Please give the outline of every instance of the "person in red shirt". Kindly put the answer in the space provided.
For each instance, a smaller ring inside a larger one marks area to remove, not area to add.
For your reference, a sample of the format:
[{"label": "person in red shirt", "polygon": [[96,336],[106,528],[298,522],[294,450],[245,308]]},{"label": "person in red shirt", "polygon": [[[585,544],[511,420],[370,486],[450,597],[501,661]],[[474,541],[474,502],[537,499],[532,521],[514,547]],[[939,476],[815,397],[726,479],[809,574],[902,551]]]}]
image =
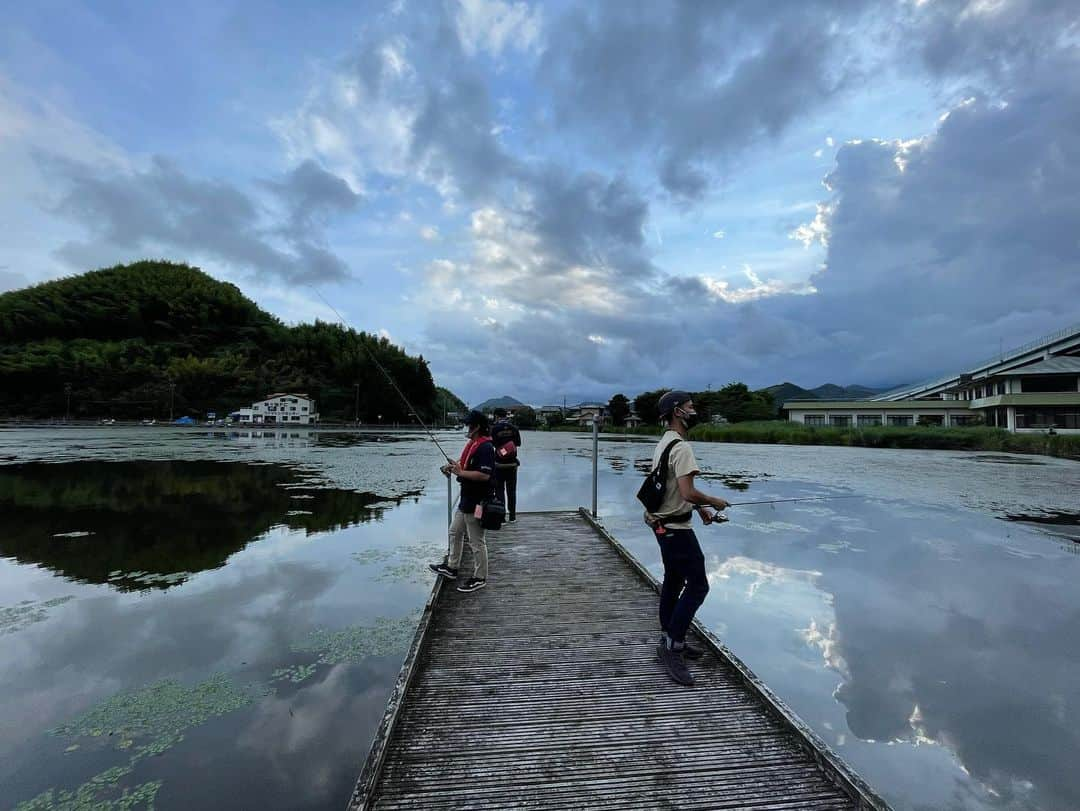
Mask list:
[{"label": "person in red shirt", "polygon": [[461,486],[459,502],[453,516],[449,530],[449,548],[447,556],[439,564],[428,564],[430,568],[439,575],[452,580],[457,579],[466,534],[474,560],[474,572],[457,590],[470,593],[486,586],[488,566],[485,532],[480,520],[481,503],[492,491],[495,466],[495,452],[489,434],[489,422],[486,415],[474,410],[469,413],[465,421],[468,431],[468,441],[459,459],[442,466],[441,470],[445,476],[455,475]]}]

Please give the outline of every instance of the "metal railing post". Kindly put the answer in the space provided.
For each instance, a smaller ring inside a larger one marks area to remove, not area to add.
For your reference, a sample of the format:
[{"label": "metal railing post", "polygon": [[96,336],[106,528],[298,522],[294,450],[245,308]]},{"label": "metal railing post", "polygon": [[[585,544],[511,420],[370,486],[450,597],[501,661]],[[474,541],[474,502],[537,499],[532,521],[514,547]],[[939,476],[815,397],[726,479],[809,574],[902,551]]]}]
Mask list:
[{"label": "metal railing post", "polygon": [[592,517],[597,517],[598,498],[597,494],[598,480],[598,444],[599,422],[599,415],[593,416],[593,454],[592,477]]}]

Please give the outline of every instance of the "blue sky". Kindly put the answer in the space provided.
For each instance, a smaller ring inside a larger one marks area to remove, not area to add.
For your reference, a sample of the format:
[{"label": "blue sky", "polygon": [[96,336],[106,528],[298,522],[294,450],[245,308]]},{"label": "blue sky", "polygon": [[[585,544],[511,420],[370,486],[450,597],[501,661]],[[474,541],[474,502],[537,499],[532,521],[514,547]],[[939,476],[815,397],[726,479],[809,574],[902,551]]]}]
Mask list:
[{"label": "blue sky", "polygon": [[186,261],[236,285],[287,322],[334,318],[323,295],[356,327],[383,334],[430,361],[434,378],[472,402],[506,393],[537,404],[678,386],[852,383],[887,385],[932,376],[1080,320],[1080,14],[1074,3],[1045,0],[921,0],[776,3],[534,3],[497,0],[355,3],[39,3],[5,9],[0,47],[0,291],[145,256]]}]

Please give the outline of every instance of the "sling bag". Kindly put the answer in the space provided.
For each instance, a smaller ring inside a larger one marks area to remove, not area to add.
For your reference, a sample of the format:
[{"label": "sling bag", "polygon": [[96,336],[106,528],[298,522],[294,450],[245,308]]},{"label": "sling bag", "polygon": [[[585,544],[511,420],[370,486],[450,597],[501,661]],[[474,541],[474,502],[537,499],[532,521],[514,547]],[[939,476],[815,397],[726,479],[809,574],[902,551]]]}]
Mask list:
[{"label": "sling bag", "polygon": [[652,513],[660,509],[663,502],[664,492],[668,471],[669,455],[674,445],[681,441],[681,439],[674,439],[664,448],[657,467],[646,476],[637,494],[637,498],[644,506],[648,512]]}]

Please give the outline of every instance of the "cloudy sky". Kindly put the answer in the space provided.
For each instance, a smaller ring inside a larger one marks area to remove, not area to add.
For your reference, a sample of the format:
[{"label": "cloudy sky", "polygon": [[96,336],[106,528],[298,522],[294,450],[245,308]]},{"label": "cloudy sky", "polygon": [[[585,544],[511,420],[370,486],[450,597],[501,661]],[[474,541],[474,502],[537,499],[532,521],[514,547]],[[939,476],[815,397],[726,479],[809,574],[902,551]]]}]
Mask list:
[{"label": "cloudy sky", "polygon": [[574,3],[485,0],[289,3],[44,2],[8,5],[0,37],[0,291],[145,256],[185,261],[231,282],[286,322],[335,319],[323,296],[355,327],[381,333],[430,361],[435,378],[471,402],[507,393],[537,404],[672,386],[699,389],[741,380],[755,387],[779,382],[890,385],[931,377],[1080,321],[1080,6],[1073,0],[844,0]]}]

